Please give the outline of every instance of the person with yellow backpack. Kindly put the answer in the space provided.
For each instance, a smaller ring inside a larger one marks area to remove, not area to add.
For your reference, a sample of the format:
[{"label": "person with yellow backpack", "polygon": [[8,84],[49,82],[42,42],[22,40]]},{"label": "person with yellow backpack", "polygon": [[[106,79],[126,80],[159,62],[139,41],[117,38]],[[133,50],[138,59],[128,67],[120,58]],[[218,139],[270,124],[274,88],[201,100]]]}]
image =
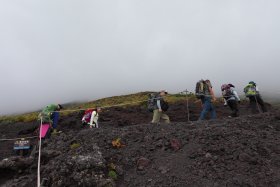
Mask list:
[{"label": "person with yellow backpack", "polygon": [[244,88],[244,92],[246,96],[247,97],[248,97],[250,101],[250,105],[252,112],[253,113],[257,113],[257,108],[258,108],[260,112],[267,112],[267,110],[263,100],[261,96],[258,88],[256,83],[254,81],[250,81],[246,87]]}]

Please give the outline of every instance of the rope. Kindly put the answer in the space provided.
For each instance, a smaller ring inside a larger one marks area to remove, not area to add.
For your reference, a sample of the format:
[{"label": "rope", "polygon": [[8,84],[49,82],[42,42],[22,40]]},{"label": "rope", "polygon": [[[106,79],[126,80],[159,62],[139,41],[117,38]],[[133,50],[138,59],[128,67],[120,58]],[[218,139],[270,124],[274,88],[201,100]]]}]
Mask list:
[{"label": "rope", "polygon": [[[163,97],[158,97],[156,98],[143,100],[127,103],[112,105],[111,105],[100,107],[98,108],[105,109],[115,107],[125,106],[128,105],[140,103],[149,101],[155,99],[159,99]],[[58,111],[54,111],[58,113],[70,112],[74,112],[84,110],[92,109],[96,109],[96,107],[92,108],[88,108],[72,109]],[[212,97],[212,95],[202,94],[194,94],[194,96],[203,96]],[[176,93],[179,94],[186,93],[186,91],[186,90]],[[235,97],[235,95],[229,95],[231,96],[227,96],[230,97]],[[188,93],[192,93],[188,91],[187,91]],[[169,97],[167,96],[162,96],[165,97]],[[237,95],[240,96],[242,95]]]},{"label": "rope", "polygon": [[[149,100],[142,100],[144,101],[139,101],[128,103],[121,104],[111,105],[106,106],[102,107],[98,107],[103,109],[108,108],[122,106],[133,104],[144,102]],[[68,110],[54,111],[58,113],[68,112],[72,112],[91,109],[96,109],[96,107],[93,108],[84,108],[76,109]]]},{"label": "rope", "polygon": [[41,116],[40,122],[40,126],[39,141],[39,148],[38,163],[38,167],[37,182],[37,187],[40,187],[41,185],[40,169],[41,157],[41,139],[42,141],[41,136],[42,130],[42,126],[43,120],[42,122],[42,118]]},{"label": "rope", "polygon": [[272,91],[263,90],[260,92],[264,93],[268,93],[273,94],[280,95],[280,91],[278,90],[274,92]]},{"label": "rope", "polygon": [[[203,96],[212,97],[212,95],[202,94],[195,94],[195,96]],[[228,97],[237,97],[234,95],[227,95],[229,96],[225,96]],[[240,97],[245,95],[238,95]],[[224,98],[223,94],[222,97]]]},{"label": "rope", "polygon": [[[135,101],[135,102],[130,102],[130,103],[116,104],[116,105],[108,105],[109,106],[99,107],[104,109],[106,109],[106,108],[111,108],[111,107],[125,106],[125,105],[137,104],[138,103],[146,102],[151,100],[161,99],[162,97],[157,97],[152,99],[146,99],[147,100]],[[95,108],[73,109],[73,110],[62,110],[62,111],[54,111],[58,113],[63,113],[63,112],[75,112],[75,111],[87,110],[87,109],[95,109]],[[0,141],[13,141],[13,140],[19,140],[23,138],[14,138],[14,139],[0,139]],[[33,138],[37,138],[39,136],[25,137],[24,139],[33,139]],[[42,117],[40,117],[40,120],[41,120],[41,125],[42,125]],[[168,97],[168,96],[163,96],[163,97]],[[182,92],[179,92],[179,93],[182,93]],[[41,129],[41,126],[40,126],[40,129]],[[40,133],[41,133],[41,130],[40,130]],[[40,137],[41,137],[41,134],[40,134]],[[41,138],[40,138],[40,141],[41,141]]]},{"label": "rope", "polygon": [[[141,103],[153,100],[161,99],[163,97],[155,97],[157,98],[142,100],[133,102],[125,103],[121,104],[111,105],[100,107],[98,108],[104,109],[108,108],[117,107],[129,105],[134,104]],[[93,108],[84,108],[76,109],[68,110],[54,111],[58,113],[68,112],[72,112],[91,109],[96,109],[96,107]],[[162,96],[165,97],[169,97],[167,96]],[[178,92],[181,93],[183,92]]]},{"label": "rope", "polygon": [[0,141],[11,141],[25,139],[31,139],[39,137],[37,136],[33,136],[31,137],[24,137],[20,138],[8,139],[0,139]]},{"label": "rope", "polygon": [[[102,107],[100,108],[107,108],[116,107],[128,105],[140,103],[145,102],[152,100],[154,99],[150,99],[146,100],[138,101],[127,103],[112,105],[110,105]],[[156,100],[157,99],[161,99],[159,97],[157,98],[153,98]]]}]

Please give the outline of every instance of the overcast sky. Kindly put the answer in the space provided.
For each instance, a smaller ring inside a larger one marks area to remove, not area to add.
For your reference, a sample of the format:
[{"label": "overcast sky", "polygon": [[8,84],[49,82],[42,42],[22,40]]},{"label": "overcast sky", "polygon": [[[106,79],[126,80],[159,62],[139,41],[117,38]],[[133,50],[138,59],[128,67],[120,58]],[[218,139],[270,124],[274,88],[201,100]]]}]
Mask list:
[{"label": "overcast sky", "polygon": [[0,114],[23,112],[41,108],[50,103],[63,103],[72,101],[89,100],[110,96],[152,90],[166,89],[174,93],[185,89],[194,90],[196,81],[202,78],[209,78],[219,94],[220,84],[230,82],[236,85],[240,91],[251,80],[256,81],[261,89],[280,93],[279,77],[280,59],[280,0],[126,0],[86,0],[82,1],[74,0],[1,0],[0,5],[0,61],[1,65],[0,82],[1,86],[0,109]]}]

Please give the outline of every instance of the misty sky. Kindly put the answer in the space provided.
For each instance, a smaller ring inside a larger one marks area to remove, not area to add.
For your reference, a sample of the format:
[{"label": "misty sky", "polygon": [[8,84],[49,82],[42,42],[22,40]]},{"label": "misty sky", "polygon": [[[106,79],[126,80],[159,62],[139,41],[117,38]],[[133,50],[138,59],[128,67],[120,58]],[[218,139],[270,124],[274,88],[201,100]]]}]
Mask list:
[{"label": "misty sky", "polygon": [[59,0],[1,0],[0,5],[0,61],[1,65],[0,82],[1,87],[0,108],[0,115],[3,114],[28,111],[41,108],[49,103],[63,103],[72,101],[91,100],[104,97],[142,91],[166,89],[174,93],[185,89],[194,90],[196,81],[202,78],[210,78],[218,94],[221,83],[234,83],[240,91],[251,80],[256,81],[261,89],[271,92],[280,93],[279,77],[280,59],[280,0],[136,0]]}]

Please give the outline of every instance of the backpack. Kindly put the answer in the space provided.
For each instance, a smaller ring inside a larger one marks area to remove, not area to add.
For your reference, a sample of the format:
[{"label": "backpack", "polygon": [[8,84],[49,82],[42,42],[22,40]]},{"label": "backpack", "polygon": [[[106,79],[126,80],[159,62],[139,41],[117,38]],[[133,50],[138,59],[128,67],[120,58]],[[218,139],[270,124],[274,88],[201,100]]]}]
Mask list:
[{"label": "backpack", "polygon": [[245,92],[246,97],[255,96],[257,95],[257,91],[256,86],[252,84],[248,84],[244,89],[244,94]]},{"label": "backpack", "polygon": [[199,99],[203,98],[206,94],[207,96],[206,91],[209,90],[208,85],[204,82],[206,81],[201,80],[200,81],[196,83],[196,87],[195,92],[196,97]]},{"label": "backpack", "polygon": [[160,100],[161,106],[162,111],[166,112],[168,110],[169,106],[168,102],[163,100],[164,99]]},{"label": "backpack", "polygon": [[90,123],[91,116],[93,111],[95,110],[93,109],[87,109],[84,114],[82,120],[87,123]]},{"label": "backpack", "polygon": [[148,100],[148,104],[147,102],[148,110],[149,112],[153,112],[155,108],[157,95],[156,93],[151,93],[150,95],[149,93]]}]

